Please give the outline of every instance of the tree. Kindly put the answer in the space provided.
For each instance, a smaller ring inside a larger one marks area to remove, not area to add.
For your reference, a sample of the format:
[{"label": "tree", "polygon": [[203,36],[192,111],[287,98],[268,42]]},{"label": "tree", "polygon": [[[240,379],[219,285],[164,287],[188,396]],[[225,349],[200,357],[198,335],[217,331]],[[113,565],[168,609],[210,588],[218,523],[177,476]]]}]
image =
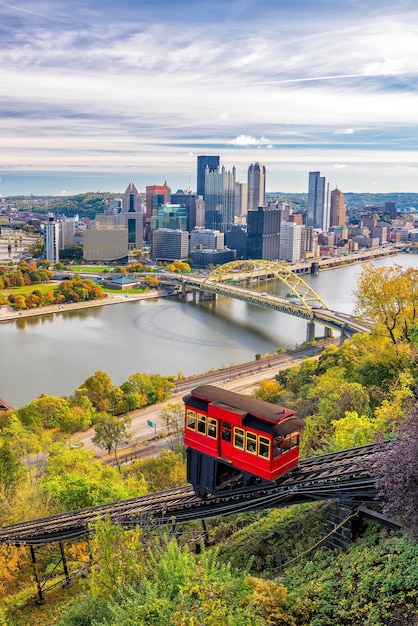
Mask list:
[{"label": "tree", "polygon": [[272,403],[273,404],[279,404],[281,395],[283,391],[283,389],[279,382],[275,379],[271,380],[265,380],[261,381],[257,390],[255,391],[254,395],[257,399]]},{"label": "tree", "polygon": [[388,515],[392,515],[406,525],[417,538],[418,536],[418,406],[417,404],[410,417],[406,419],[400,429],[399,435],[396,440],[386,445],[373,461],[372,472],[376,479],[376,485],[384,502],[384,510]]},{"label": "tree", "polygon": [[171,449],[174,451],[182,451],[183,449],[184,416],[184,406],[179,404],[168,403],[164,409],[160,413],[160,418],[167,423],[167,432],[171,434]]},{"label": "tree", "polygon": [[128,480],[123,480],[120,471],[93,459],[93,454],[81,448],[71,449],[66,444],[55,444],[49,448],[48,465],[40,478],[39,487],[41,491],[54,507],[56,511],[68,511],[126,499],[135,496],[143,495],[147,492],[145,482],[141,477],[132,477]]},{"label": "tree", "polygon": [[114,398],[117,387],[113,384],[111,379],[108,374],[100,370],[97,371],[84,382],[76,391],[76,396],[86,396],[97,410],[104,411],[111,411],[114,406]]},{"label": "tree", "polygon": [[119,468],[119,461],[117,455],[118,445],[124,440],[128,440],[132,438],[132,434],[127,431],[133,421],[129,415],[118,417],[103,412],[97,415],[98,421],[95,427],[95,435],[92,439],[92,442],[96,444],[101,448],[106,450],[110,454],[113,450],[118,468]]},{"label": "tree", "polygon": [[17,486],[24,476],[24,470],[23,466],[19,461],[17,456],[14,452],[8,440],[4,440],[0,446],[0,489],[0,493],[2,491],[6,494],[13,494],[17,487]]},{"label": "tree", "polygon": [[379,328],[388,335],[394,344],[404,339],[409,340],[415,326],[418,322],[418,270],[413,268],[404,268],[396,264],[388,267],[376,267],[371,264],[367,264],[361,267],[361,272],[357,287],[354,291],[355,303],[355,312],[365,318],[371,319]]}]

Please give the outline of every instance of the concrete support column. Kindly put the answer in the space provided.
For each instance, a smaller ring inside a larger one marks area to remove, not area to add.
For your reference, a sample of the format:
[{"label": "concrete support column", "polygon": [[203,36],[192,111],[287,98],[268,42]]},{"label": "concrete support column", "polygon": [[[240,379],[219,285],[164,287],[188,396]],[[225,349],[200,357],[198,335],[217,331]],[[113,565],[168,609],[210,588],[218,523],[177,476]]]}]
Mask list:
[{"label": "concrete support column", "polygon": [[315,339],[315,323],[313,322],[308,322],[307,325],[306,341],[309,342],[313,342]]},{"label": "concrete support column", "polygon": [[202,290],[202,291],[199,292],[199,301],[212,301],[216,300],[216,294],[212,293],[206,292]]},{"label": "concrete support column", "polygon": [[332,332],[331,328],[327,327],[325,327],[324,330],[324,338],[326,338],[327,339],[332,337]]}]

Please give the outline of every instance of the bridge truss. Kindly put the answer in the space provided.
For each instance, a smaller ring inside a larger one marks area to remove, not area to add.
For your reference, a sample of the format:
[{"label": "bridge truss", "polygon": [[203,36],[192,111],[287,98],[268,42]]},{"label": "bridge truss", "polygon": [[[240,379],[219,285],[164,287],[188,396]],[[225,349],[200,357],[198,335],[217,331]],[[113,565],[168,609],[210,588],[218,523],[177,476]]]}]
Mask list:
[{"label": "bridge truss", "polygon": [[[264,260],[257,260],[245,261],[239,260],[230,262],[218,267],[213,271],[202,281],[201,290],[207,289],[213,292],[213,284],[238,283],[246,282],[248,284],[256,279],[267,278],[277,279],[287,291],[286,298],[282,308],[284,309],[288,306],[290,312],[309,319],[312,315],[312,307],[329,310],[329,308],[319,295],[298,275],[293,272],[281,263]],[[295,311],[295,302],[300,309]],[[257,298],[255,291],[253,295]],[[258,297],[262,299],[262,294]]]}]

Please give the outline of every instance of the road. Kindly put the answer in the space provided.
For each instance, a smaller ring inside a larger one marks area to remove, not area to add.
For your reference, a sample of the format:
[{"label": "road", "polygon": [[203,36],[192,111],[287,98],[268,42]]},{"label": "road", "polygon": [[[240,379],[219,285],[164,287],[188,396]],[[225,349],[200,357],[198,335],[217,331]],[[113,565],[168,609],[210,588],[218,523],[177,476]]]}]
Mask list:
[{"label": "road", "polygon": [[[277,373],[287,368],[301,365],[306,358],[319,358],[321,346],[314,346],[279,355],[273,355],[265,359],[227,368],[199,376],[192,377],[179,382],[172,398],[167,401],[130,412],[132,423],[129,431],[132,437],[129,441],[122,442],[119,448],[121,454],[137,450],[141,458],[158,455],[162,449],[171,447],[169,438],[164,438],[168,433],[166,421],[160,417],[162,412],[169,405],[183,406],[182,398],[194,387],[205,384],[213,384],[240,393],[251,394],[262,380],[273,379]],[[92,450],[97,458],[109,458],[105,451],[97,447],[91,440],[95,433],[93,427],[89,430],[74,434],[71,439],[72,446],[80,444],[87,450]],[[322,345],[328,345],[336,340],[330,340]],[[151,440],[154,446],[147,447]]]}]

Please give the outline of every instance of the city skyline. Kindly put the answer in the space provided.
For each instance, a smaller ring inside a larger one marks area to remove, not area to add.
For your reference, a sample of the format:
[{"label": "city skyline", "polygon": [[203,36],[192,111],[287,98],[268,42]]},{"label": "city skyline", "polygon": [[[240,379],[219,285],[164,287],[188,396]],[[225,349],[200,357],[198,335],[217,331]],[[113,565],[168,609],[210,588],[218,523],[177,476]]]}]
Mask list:
[{"label": "city skyline", "polygon": [[88,0],[44,0],[43,4],[22,0],[18,6],[0,1],[1,64],[0,129],[0,194],[5,195],[55,195],[99,191],[123,191],[131,178],[140,192],[148,185],[168,183],[174,189],[196,188],[196,163],[198,155],[220,155],[221,163],[229,170],[236,166],[238,181],[245,182],[249,164],[258,161],[266,165],[266,191],[308,192],[308,171],[321,171],[331,185],[347,192],[418,192],[418,62],[415,52],[418,48],[418,8],[412,0],[380,0],[346,0],[342,2],[295,0],[241,0],[186,3],[182,0],[158,0],[154,3],[105,0],[99,4]]}]

